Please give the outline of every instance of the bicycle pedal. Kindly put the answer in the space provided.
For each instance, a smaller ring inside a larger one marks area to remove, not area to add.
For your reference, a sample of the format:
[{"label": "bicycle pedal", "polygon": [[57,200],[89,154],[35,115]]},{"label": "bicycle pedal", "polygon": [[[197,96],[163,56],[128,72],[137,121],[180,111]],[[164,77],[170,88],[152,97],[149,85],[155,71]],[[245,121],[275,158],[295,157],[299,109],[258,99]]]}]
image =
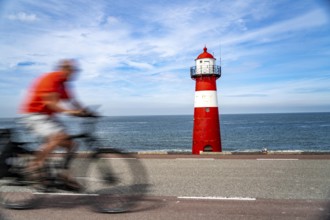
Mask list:
[{"label": "bicycle pedal", "polygon": [[11,182],[6,185],[10,186],[26,186],[31,184],[27,181],[13,181],[15,182]]},{"label": "bicycle pedal", "polygon": [[63,185],[57,188],[61,190],[68,191],[78,193],[83,191],[83,188],[79,186],[75,186],[64,184],[66,185]]},{"label": "bicycle pedal", "polygon": [[111,184],[115,184],[119,182],[119,179],[116,177],[110,174],[108,174],[104,176],[104,180],[108,182],[107,183]]}]

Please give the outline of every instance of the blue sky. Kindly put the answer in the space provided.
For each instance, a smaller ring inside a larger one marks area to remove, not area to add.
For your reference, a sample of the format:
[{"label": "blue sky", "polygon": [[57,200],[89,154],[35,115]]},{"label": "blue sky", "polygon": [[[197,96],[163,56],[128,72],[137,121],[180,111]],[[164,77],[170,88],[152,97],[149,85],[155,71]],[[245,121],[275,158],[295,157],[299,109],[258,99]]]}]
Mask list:
[{"label": "blue sky", "polygon": [[154,0],[130,0],[126,1],[100,0],[63,1],[59,0],[0,0],[0,116],[5,117],[14,117],[30,82],[39,75],[52,70],[59,59],[66,58],[74,58],[78,60],[82,69],[74,86],[75,92],[81,101],[89,105],[100,104],[102,113],[106,115],[148,115],[193,114],[193,109],[195,82],[190,79],[190,67],[195,65],[194,60],[203,50],[204,45],[216,58],[219,66],[221,54],[222,77],[217,81],[220,114],[251,113],[314,112],[330,111],[330,3],[325,0],[278,0],[274,1],[262,0],[175,0],[164,1]]}]

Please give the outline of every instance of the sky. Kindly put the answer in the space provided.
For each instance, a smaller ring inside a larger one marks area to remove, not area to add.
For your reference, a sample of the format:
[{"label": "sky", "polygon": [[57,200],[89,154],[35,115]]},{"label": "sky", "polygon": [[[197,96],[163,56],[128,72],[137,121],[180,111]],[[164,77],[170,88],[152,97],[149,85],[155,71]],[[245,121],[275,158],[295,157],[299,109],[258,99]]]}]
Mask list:
[{"label": "sky", "polygon": [[266,0],[128,0],[124,1],[112,0],[14,0],[0,0],[0,117],[12,117],[17,115],[20,104],[24,99],[27,90],[33,79],[42,74],[53,70],[59,60],[65,58],[74,58],[79,62],[81,71],[71,87],[79,100],[87,105],[100,105],[102,114],[111,116],[132,115],[192,115],[194,110],[195,81],[190,78],[190,67],[195,66],[195,60],[205,47],[215,56],[217,64],[222,66],[222,76],[217,81],[218,104],[220,114],[308,112],[330,112],[330,2],[326,0],[278,0],[274,1]]}]

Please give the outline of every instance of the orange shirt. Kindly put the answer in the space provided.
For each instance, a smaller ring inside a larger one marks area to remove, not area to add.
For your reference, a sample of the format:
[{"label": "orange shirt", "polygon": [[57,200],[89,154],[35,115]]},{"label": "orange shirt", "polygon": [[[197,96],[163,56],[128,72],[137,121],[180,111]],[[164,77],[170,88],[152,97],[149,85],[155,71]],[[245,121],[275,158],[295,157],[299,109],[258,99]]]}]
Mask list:
[{"label": "orange shirt", "polygon": [[49,108],[48,109],[43,100],[42,97],[45,93],[55,93],[59,94],[59,98],[63,100],[71,98],[65,84],[66,80],[62,72],[52,72],[41,76],[34,82],[29,92],[29,96],[24,103],[22,109],[22,113],[38,113],[51,115],[55,112]]}]

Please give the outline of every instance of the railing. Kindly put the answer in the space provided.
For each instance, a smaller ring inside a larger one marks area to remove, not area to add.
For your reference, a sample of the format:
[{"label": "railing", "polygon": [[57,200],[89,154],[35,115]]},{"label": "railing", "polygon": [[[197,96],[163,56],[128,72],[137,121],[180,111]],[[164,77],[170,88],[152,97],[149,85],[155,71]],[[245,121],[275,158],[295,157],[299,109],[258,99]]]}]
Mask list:
[{"label": "railing", "polygon": [[204,76],[216,76],[217,78],[221,77],[221,66],[213,65],[201,65],[203,66],[198,66],[198,68],[195,67],[197,66],[194,66],[190,68],[190,72],[191,78],[194,78]]}]

